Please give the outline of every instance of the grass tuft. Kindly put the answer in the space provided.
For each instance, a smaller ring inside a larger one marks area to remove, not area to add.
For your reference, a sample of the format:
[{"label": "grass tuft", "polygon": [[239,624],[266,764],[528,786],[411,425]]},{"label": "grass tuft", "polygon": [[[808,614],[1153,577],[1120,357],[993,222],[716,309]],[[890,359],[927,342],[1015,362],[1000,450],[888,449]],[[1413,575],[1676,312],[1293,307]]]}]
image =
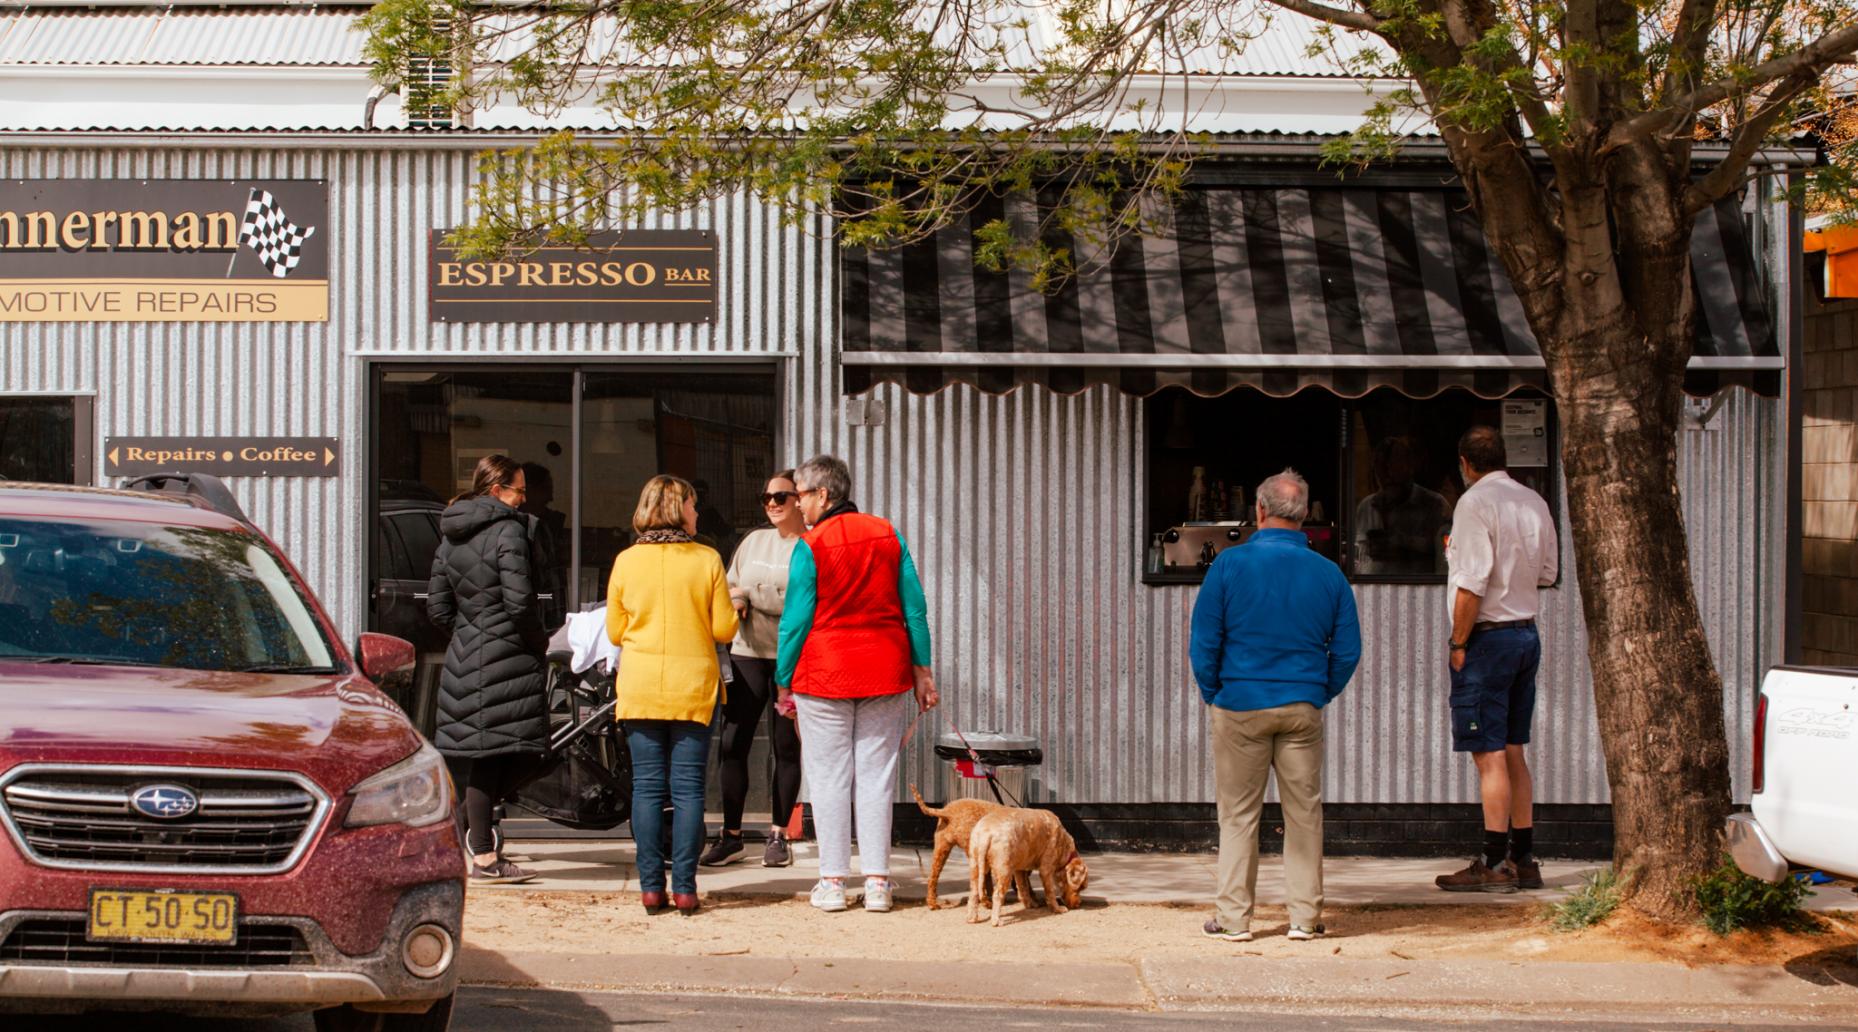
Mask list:
[{"label": "grass tuft", "polygon": [[1613,913],[1621,901],[1620,887],[1614,870],[1610,866],[1586,875],[1581,887],[1563,899],[1548,906],[1548,918],[1557,931],[1576,931],[1590,927],[1604,920]]}]

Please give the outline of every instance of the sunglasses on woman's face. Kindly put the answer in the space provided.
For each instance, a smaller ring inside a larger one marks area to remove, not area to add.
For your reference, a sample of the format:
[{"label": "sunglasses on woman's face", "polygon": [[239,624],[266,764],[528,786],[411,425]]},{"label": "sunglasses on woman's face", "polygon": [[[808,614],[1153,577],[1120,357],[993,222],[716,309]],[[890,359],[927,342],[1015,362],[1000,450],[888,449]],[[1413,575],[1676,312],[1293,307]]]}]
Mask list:
[{"label": "sunglasses on woman's face", "polygon": [[765,492],[760,495],[760,501],[763,506],[783,506],[787,504],[797,496],[797,492],[782,491]]}]

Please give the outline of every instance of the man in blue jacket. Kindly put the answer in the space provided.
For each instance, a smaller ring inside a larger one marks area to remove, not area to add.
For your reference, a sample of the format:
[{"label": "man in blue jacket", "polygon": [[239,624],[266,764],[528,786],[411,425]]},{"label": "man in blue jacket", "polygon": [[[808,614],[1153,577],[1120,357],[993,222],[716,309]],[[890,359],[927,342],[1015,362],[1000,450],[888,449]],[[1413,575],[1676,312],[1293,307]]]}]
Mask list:
[{"label": "man in blue jacket", "polygon": [[1257,871],[1258,826],[1269,772],[1274,768],[1285,821],[1285,873],[1293,941],[1321,936],[1323,825],[1322,821],[1323,707],[1342,693],[1360,661],[1360,635],[1355,601],[1344,575],[1334,563],[1311,549],[1301,527],[1308,510],[1308,483],[1291,469],[1266,479],[1256,492],[1258,529],[1242,546],[1225,550],[1210,567],[1192,613],[1191,660],[1203,699],[1210,707],[1220,833],[1216,916],[1204,924],[1204,935],[1228,941],[1249,941]]}]

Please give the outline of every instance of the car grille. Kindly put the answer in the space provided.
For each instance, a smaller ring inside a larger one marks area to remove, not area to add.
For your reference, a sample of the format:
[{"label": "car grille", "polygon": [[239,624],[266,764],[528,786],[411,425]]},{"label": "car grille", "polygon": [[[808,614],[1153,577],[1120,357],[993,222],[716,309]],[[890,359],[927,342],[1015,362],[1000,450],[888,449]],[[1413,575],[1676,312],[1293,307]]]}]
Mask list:
[{"label": "car grille", "polygon": [[241,921],[237,943],[225,946],[97,942],[87,941],[85,919],[81,917],[31,918],[18,924],[0,945],[0,963],[57,965],[82,964],[146,967],[285,967],[315,964],[315,959],[300,931],[294,927]]},{"label": "car grille", "polygon": [[[37,862],[56,867],[110,870],[238,871],[245,874],[286,870],[311,832],[323,807],[322,798],[297,780],[273,776],[152,769],[102,772],[73,769],[34,770],[10,779],[0,794],[0,807],[27,854]],[[197,810],[185,818],[167,820],[148,817],[129,807],[130,793],[150,784],[181,785],[193,791],[200,801]]]}]

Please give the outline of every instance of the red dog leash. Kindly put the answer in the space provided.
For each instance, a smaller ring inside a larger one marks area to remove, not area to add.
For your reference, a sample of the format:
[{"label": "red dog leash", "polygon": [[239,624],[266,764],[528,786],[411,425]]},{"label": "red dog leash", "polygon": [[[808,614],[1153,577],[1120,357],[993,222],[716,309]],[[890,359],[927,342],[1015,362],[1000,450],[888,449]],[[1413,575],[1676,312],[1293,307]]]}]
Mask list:
[{"label": "red dog leash", "polygon": [[990,765],[983,762],[974,748],[968,741],[956,722],[951,718],[950,725],[963,747],[967,751],[970,762],[976,766],[986,770],[985,777],[997,801],[1002,805],[1008,805],[1007,799],[1013,800],[1010,805],[1023,808],[1024,804],[1001,786]]}]

